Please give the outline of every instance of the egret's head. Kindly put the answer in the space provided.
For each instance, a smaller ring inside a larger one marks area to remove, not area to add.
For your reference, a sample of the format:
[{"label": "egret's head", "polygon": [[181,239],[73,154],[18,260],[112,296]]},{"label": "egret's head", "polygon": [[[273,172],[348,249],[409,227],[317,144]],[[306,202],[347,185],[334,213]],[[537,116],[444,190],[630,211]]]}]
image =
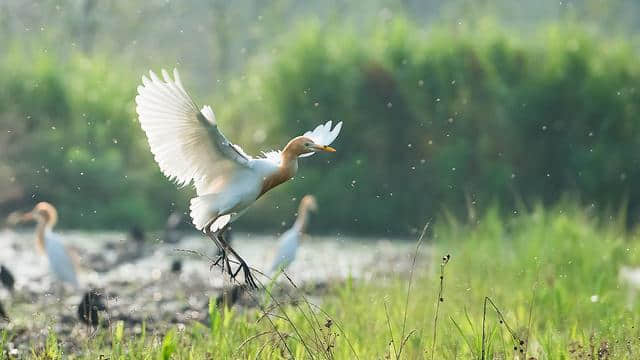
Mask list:
[{"label": "egret's head", "polygon": [[50,203],[44,202],[40,202],[34,207],[32,211],[26,213],[22,213],[16,212],[10,214],[7,220],[8,224],[14,225],[23,222],[31,221],[35,221],[42,222],[51,226],[56,225],[58,217],[56,209]]},{"label": "egret's head", "polygon": [[336,150],[328,145],[318,144],[309,138],[304,136],[300,136],[293,139],[289,142],[285,148],[285,151],[289,151],[294,155],[298,156],[309,153],[318,152],[335,152]]},{"label": "egret's head", "polygon": [[309,210],[315,212],[318,210],[318,207],[316,199],[313,195],[306,195],[302,198],[301,203],[301,207],[306,208],[304,209]]}]

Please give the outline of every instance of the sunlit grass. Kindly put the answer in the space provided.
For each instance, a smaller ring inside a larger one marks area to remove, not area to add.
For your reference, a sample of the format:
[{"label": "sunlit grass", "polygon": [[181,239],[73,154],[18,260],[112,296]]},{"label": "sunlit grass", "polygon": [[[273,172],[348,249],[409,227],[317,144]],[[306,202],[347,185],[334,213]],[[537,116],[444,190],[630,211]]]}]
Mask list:
[{"label": "sunlit grass", "polygon": [[[485,359],[512,359],[521,350],[536,359],[560,359],[587,358],[632,359],[640,357],[640,334],[636,328],[639,306],[627,307],[627,287],[618,283],[619,266],[639,264],[638,235],[624,228],[624,216],[601,219],[592,218],[587,211],[569,206],[545,211],[540,208],[503,220],[495,210],[485,214],[473,225],[441,221],[431,228],[423,251],[427,256],[419,256],[407,307],[408,274],[380,276],[370,281],[349,280],[333,286],[320,305],[323,313],[304,297],[294,304],[286,297],[267,309],[272,316],[262,316],[265,309],[219,310],[211,306],[209,326],[194,322],[183,329],[174,328],[165,334],[126,335],[122,323],[115,324],[87,340],[83,354],[63,354],[71,358],[149,359],[296,358],[333,359],[370,359],[385,358],[430,359],[432,349],[436,359],[480,358],[482,354],[483,305],[486,297],[490,298],[504,317],[502,324],[494,307],[486,307]],[[50,333],[45,347],[34,347],[32,357],[44,359],[60,357],[61,347],[54,333]],[[444,289],[439,302],[440,266],[444,254],[452,254],[444,275]],[[435,307],[440,301],[437,341],[432,343]],[[11,341],[12,334],[5,333],[0,344]],[[507,325],[514,331],[510,335]]]}]

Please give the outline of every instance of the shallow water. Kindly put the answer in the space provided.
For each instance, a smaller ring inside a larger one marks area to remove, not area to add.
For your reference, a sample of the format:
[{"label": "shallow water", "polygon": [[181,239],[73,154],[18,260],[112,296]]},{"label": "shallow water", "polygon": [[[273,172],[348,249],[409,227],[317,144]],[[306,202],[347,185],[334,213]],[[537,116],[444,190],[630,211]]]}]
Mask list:
[{"label": "shallow water", "polygon": [[[134,332],[140,331],[140,324],[145,320],[150,331],[160,330],[169,325],[205,320],[209,296],[216,296],[229,281],[222,274],[219,268],[210,269],[208,257],[214,257],[216,250],[215,245],[203,235],[191,232],[174,243],[165,242],[149,233],[147,241],[139,246],[124,233],[63,231],[59,232],[65,244],[76,256],[80,289],[64,288],[50,274],[46,256],[35,251],[33,231],[17,231],[0,229],[0,262],[9,268],[16,278],[16,293],[12,296],[5,289],[0,290],[0,298],[13,320],[8,327],[24,335],[15,339],[12,345],[25,351],[27,342],[41,343],[50,326],[72,345],[91,332],[76,320],[76,306],[80,301],[83,291],[90,287],[103,289],[107,297],[108,314],[104,315],[107,323],[123,319]],[[362,238],[307,236],[300,247],[297,258],[286,272],[298,285],[338,283],[348,276],[369,279],[374,276],[390,273],[401,274],[408,271],[415,248],[415,241],[405,241],[380,238]],[[251,266],[260,270],[269,269],[275,252],[277,237],[237,232],[233,234],[232,245]],[[170,270],[174,260],[182,261],[182,271],[173,274]],[[261,281],[268,282],[266,278],[258,276]]]}]

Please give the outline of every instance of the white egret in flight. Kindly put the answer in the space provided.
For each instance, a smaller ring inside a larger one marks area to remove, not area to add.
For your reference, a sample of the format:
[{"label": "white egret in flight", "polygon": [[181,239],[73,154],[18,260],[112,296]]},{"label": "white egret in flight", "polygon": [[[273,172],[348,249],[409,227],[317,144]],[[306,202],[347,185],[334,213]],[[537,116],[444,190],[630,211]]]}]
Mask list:
[{"label": "white egret in flight", "polygon": [[[331,121],[289,141],[282,151],[271,151],[260,157],[250,157],[237,145],[230,142],[219,129],[212,109],[208,105],[199,109],[183,87],[177,69],[173,73],[173,78],[163,69],[161,80],[154,72],[142,77],[136,101],[140,124],[146,134],[151,151],[163,173],[180,185],[194,183],[198,197],[191,199],[190,211],[194,226],[208,235],[223,251],[214,264],[221,262],[233,279],[242,268],[247,286],[257,288],[256,284],[246,263],[231,246],[225,243],[221,235],[231,223],[244,213],[248,207],[269,190],[293,177],[298,169],[298,157],[306,157],[318,152],[336,152],[329,145],[337,138],[342,126],[341,121],[333,129]],[[240,265],[234,273],[231,269],[228,254],[236,258]]]},{"label": "white egret in flight", "polygon": [[294,260],[301,240],[304,234],[308,221],[309,211],[317,211],[317,203],[315,197],[311,195],[304,196],[300,202],[296,220],[292,227],[281,235],[278,241],[278,249],[269,273],[272,275],[279,271],[285,270]]},{"label": "white egret in flight", "polygon": [[19,222],[30,221],[36,221],[36,250],[47,255],[51,271],[59,281],[70,285],[74,288],[78,288],[78,283],[74,264],[67,250],[61,241],[61,237],[52,231],[57,222],[58,218],[57,211],[52,204],[45,202],[41,202],[36,205],[32,211],[22,214],[14,213],[9,216],[9,222],[15,224]]}]

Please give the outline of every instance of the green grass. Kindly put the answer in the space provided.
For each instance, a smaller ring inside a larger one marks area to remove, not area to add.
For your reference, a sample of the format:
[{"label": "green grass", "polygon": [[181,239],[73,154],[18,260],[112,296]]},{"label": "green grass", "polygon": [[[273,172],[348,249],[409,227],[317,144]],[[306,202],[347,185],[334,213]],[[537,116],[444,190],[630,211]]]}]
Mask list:
[{"label": "green grass", "polygon": [[[183,332],[175,328],[163,335],[144,333],[138,337],[123,335],[127,331],[118,324],[87,341],[82,354],[64,354],[63,357],[89,359],[107,358],[114,359],[280,359],[285,358],[342,359],[432,359],[452,359],[481,358],[483,346],[483,317],[486,330],[484,345],[487,359],[512,359],[521,349],[534,359],[640,359],[639,306],[628,308],[626,287],[618,282],[619,266],[639,264],[638,235],[624,227],[624,215],[599,219],[591,217],[588,210],[567,206],[545,210],[538,208],[526,213],[520,212],[505,220],[495,210],[484,214],[475,225],[442,220],[429,230],[423,249],[427,256],[418,257],[410,295],[407,302],[408,275],[381,276],[369,281],[350,280],[335,286],[322,300],[323,313],[304,301],[293,304],[276,303],[270,311],[275,316],[263,317],[261,310],[219,310],[210,307],[211,325],[189,324]],[[32,357],[42,359],[55,358],[61,353],[55,335],[51,333],[45,347],[34,347]],[[444,268],[443,289],[438,315],[436,341],[433,345],[434,316],[439,294],[441,261],[444,254],[451,254],[451,259]],[[483,312],[486,297],[490,298],[502,316],[487,302],[486,317]]]}]

